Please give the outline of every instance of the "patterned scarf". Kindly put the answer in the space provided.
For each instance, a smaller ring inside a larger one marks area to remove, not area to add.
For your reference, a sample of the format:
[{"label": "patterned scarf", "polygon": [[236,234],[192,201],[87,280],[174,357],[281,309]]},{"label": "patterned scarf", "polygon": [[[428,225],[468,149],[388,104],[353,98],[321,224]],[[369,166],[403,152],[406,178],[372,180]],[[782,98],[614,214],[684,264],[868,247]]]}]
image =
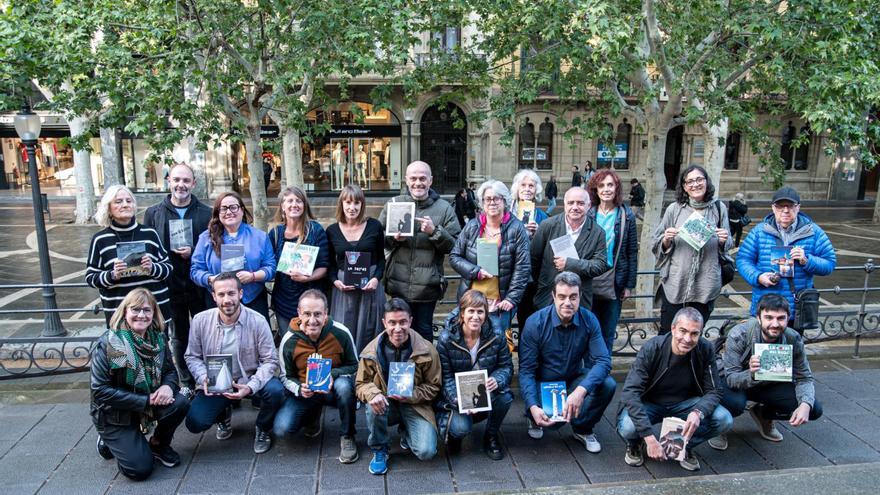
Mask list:
[{"label": "patterned scarf", "polygon": [[[110,331],[108,341],[109,347],[107,352],[111,370],[122,369],[124,373],[126,384],[136,392],[150,395],[161,385],[162,358],[165,343],[158,332],[152,328],[147,330],[143,338],[139,336],[126,327]],[[153,421],[153,415],[152,408],[148,408],[146,412],[141,415],[141,428],[147,428]]]}]

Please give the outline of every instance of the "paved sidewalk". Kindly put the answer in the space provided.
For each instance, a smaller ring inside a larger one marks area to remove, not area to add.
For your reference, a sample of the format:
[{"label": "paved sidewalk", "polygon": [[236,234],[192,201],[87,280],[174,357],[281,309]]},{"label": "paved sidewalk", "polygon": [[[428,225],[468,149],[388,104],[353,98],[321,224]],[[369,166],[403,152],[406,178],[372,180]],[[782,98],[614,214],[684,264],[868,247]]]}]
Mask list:
[{"label": "paved sidewalk", "polygon": [[[716,452],[704,444],[695,450],[703,465],[701,472],[687,473],[675,463],[648,462],[643,468],[631,468],[623,462],[624,443],[613,430],[616,399],[609,407],[597,430],[604,451],[595,456],[570,439],[568,428],[546,434],[542,441],[533,441],[526,434],[521,402],[515,403],[502,430],[508,457],[495,463],[479,452],[480,426],[474,441],[466,441],[461,456],[447,457],[443,451],[431,462],[419,462],[411,454],[402,454],[395,439],[389,473],[384,478],[367,474],[369,458],[363,412],[358,413],[358,440],[361,458],[356,464],[342,465],[337,461],[339,420],[334,409],[326,410],[323,436],[314,440],[299,436],[278,441],[269,453],[255,457],[252,450],[254,410],[246,403],[233,415],[234,435],[229,441],[217,442],[212,430],[202,435],[191,435],[181,426],[173,444],[183,457],[183,465],[170,470],[158,465],[152,477],[144,483],[133,483],[118,474],[114,462],[101,460],[94,451],[96,434],[89,419],[87,389],[37,391],[0,386],[0,470],[6,494],[193,493],[402,493],[411,494],[498,490],[554,492],[553,487],[628,483],[635,482],[647,493],[645,482],[682,477],[695,479],[666,484],[662,493],[683,493],[688,486],[695,493],[724,491],[721,479],[710,475],[880,462],[880,361],[868,359],[816,361],[817,395],[825,410],[825,417],[795,430],[779,425],[786,440],[778,445],[760,439],[748,414],[737,419],[727,452]],[[800,483],[762,485],[761,493],[804,493],[804,475],[785,473]],[[734,477],[731,486],[740,486],[741,477]]]}]

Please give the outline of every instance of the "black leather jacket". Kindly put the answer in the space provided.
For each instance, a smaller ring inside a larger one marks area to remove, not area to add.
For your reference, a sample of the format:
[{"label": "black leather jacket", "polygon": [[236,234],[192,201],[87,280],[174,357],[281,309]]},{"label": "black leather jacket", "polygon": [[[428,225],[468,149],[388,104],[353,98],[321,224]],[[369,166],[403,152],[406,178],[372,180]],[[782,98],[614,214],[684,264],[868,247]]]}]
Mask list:
[{"label": "black leather jacket", "polygon": [[[97,429],[102,429],[105,425],[124,426],[137,425],[140,421],[140,413],[146,410],[149,405],[149,396],[135,392],[126,384],[123,369],[111,370],[106,350],[108,343],[107,338],[109,334],[105,333],[98,341],[92,353],[90,386],[91,394],[90,414]],[[162,361],[161,385],[168,385],[176,397],[178,391],[178,376],[172,361],[169,347],[166,340]]]}]

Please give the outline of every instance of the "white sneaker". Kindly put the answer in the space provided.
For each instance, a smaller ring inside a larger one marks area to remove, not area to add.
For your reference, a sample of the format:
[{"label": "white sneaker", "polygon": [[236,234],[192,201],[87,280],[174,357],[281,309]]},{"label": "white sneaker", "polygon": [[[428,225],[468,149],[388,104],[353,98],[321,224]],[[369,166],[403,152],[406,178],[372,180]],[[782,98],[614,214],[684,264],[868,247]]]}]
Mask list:
[{"label": "white sneaker", "polygon": [[528,436],[533,439],[540,440],[543,436],[543,431],[542,427],[536,425],[531,418],[528,418]]},{"label": "white sneaker", "polygon": [[583,444],[588,452],[593,453],[599,453],[601,450],[601,445],[594,433],[588,434],[580,434],[573,431],[572,437],[576,440]]}]

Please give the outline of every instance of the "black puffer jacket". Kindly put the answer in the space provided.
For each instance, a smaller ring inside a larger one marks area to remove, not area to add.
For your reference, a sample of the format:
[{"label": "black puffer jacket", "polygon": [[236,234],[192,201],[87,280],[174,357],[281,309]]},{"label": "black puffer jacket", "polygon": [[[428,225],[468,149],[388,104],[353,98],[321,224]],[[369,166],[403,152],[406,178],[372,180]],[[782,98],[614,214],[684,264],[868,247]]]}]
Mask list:
[{"label": "black puffer jacket", "polygon": [[[509,219],[501,225],[501,240],[498,260],[499,276],[499,287],[502,300],[505,299],[516,305],[520,303],[529,280],[531,267],[529,237],[522,223],[512,215],[508,215]],[[463,229],[450,253],[449,262],[453,269],[462,276],[457,295],[459,299],[478,276],[481,267],[477,265],[477,245],[484,216],[482,215],[469,221]]]},{"label": "black puffer jacket", "polygon": [[452,409],[457,410],[458,405],[455,373],[480,369],[486,370],[489,376],[495,379],[498,385],[498,390],[492,394],[499,394],[508,391],[513,373],[512,358],[505,338],[495,333],[488,318],[481,329],[476,368],[471,363],[471,356],[464,339],[460,321],[456,320],[441,333],[437,344],[437,348],[442,369],[442,393],[438,396],[437,405],[439,409]]},{"label": "black puffer jacket", "polygon": [[[101,430],[105,425],[126,426],[135,425],[140,422],[140,413],[144,412],[149,406],[149,396],[144,394],[132,391],[126,383],[123,369],[112,370],[107,356],[108,333],[105,333],[98,341],[92,353],[90,371],[90,386],[91,392],[90,413],[97,429]],[[178,385],[178,376],[172,361],[169,347],[166,339],[162,360],[162,375],[161,385],[168,385],[176,397],[179,390]]]},{"label": "black puffer jacket", "polygon": [[[167,251],[172,267],[172,272],[168,281],[169,289],[172,295],[181,295],[187,292],[203,290],[190,279],[190,272],[191,258],[185,259],[171,250],[168,225],[170,220],[180,218],[169,194],[163,201],[148,208],[145,212],[142,224],[155,230]],[[192,219],[192,233],[191,246],[195,248],[200,234],[206,230],[212,216],[212,208],[201,202],[193,195],[184,215],[184,219]]]},{"label": "black puffer jacket", "polygon": [[[611,267],[615,269],[615,290],[619,299],[625,288],[634,289],[636,285],[638,264],[638,235],[636,225],[636,218],[631,209],[625,205],[621,205],[619,211],[623,211],[626,218],[625,232],[621,233],[621,218],[618,213],[614,226],[614,255],[620,246],[619,253],[616,263]],[[588,215],[595,223],[597,210],[594,206],[588,211]],[[614,263],[613,259],[606,260],[610,266]]]}]

